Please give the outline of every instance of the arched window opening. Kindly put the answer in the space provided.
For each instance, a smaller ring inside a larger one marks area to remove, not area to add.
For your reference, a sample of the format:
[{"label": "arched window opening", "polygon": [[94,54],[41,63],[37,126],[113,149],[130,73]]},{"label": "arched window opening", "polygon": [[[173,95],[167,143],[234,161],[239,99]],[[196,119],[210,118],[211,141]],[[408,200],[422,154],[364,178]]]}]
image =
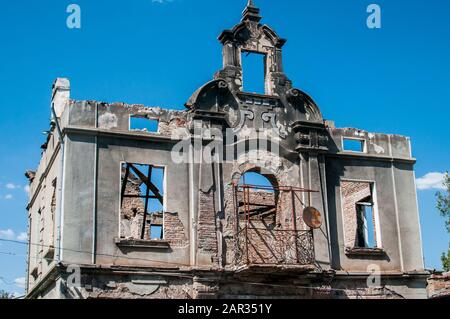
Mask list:
[{"label": "arched window opening", "polygon": [[276,227],[276,220],[278,201],[278,192],[276,189],[276,182],[274,178],[252,171],[242,175],[238,185],[239,193],[239,215],[241,220],[245,220],[248,222],[263,222],[258,226],[272,228]]},{"label": "arched window opening", "polygon": [[270,180],[266,177],[263,175],[256,172],[248,172],[244,174],[243,174],[240,180],[239,184],[242,185],[248,185],[257,186],[263,188],[267,188],[267,190],[273,192],[274,190],[273,188],[274,186]]}]

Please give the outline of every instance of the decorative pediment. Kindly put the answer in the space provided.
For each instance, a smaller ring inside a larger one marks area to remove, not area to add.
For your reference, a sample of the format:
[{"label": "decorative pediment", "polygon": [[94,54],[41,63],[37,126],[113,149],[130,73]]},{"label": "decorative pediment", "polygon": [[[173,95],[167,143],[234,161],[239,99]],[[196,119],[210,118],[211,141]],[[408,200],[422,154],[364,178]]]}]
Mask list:
[{"label": "decorative pediment", "polygon": [[321,111],[317,105],[309,95],[302,91],[298,89],[292,89],[287,92],[286,96],[289,103],[296,111],[300,112],[300,118],[299,120],[307,122],[323,123],[323,117]]},{"label": "decorative pediment", "polygon": [[226,30],[222,32],[218,39],[224,45],[229,42],[234,43],[245,46],[246,42],[251,42],[258,41],[262,43],[269,44],[275,48],[282,48],[286,41],[286,40],[278,36],[278,35],[270,26],[266,25],[262,25],[256,22],[252,21],[243,21],[235,26],[230,30]]},{"label": "decorative pediment", "polygon": [[[240,22],[231,29],[223,31],[219,38],[223,46],[223,68],[215,74],[215,80],[208,82],[196,91],[186,103],[186,107],[192,110],[196,118],[214,121],[221,120],[236,132],[241,132],[247,134],[250,129],[259,132],[269,133],[270,137],[278,140],[287,147],[293,149],[299,140],[301,146],[306,139],[310,147],[321,147],[324,142],[321,132],[324,126],[322,113],[317,105],[310,96],[300,90],[292,88],[292,83],[283,71],[282,47],[286,42],[270,27],[261,23],[260,10],[254,6],[253,1],[249,1]],[[259,54],[264,55],[264,84],[264,92],[257,93],[245,91],[243,60],[250,54]],[[313,130],[304,126],[313,125]]]},{"label": "decorative pediment", "polygon": [[[228,98],[231,93],[229,89],[228,84],[223,80],[214,80],[207,83],[194,92],[186,103],[185,106],[190,109],[202,109],[212,111],[212,109],[216,107],[220,107]],[[220,111],[217,108],[216,111]]]}]

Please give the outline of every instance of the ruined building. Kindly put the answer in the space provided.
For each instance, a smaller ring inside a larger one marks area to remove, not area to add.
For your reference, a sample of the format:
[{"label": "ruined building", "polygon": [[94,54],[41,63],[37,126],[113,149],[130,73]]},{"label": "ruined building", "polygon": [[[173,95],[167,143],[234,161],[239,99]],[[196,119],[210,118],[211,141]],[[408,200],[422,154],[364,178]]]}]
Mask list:
[{"label": "ruined building", "polygon": [[[410,140],[403,136],[370,133],[356,129],[335,127],[333,122],[325,121],[319,108],[310,96],[295,87],[283,70],[282,50],[286,41],[267,25],[261,24],[260,10],[250,0],[239,24],[219,35],[219,40],[223,46],[223,68],[214,75],[214,79],[198,89],[187,101],[185,111],[175,111],[138,105],[70,100],[70,82],[65,78],[54,82],[52,100],[52,123],[37,172],[26,172],[30,181],[28,274],[27,288],[28,298],[231,298],[252,297],[305,298],[425,298],[427,274],[424,270],[418,211]],[[247,92],[242,62],[247,54],[261,54],[264,60],[265,90],[259,94]],[[256,176],[268,183],[254,183]]]}]

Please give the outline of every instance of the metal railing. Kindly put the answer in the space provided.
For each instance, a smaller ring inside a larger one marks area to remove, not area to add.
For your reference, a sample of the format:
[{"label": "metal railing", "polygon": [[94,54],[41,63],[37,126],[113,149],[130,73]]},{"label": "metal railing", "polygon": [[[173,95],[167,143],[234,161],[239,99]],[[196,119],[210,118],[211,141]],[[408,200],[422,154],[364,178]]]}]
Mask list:
[{"label": "metal railing", "polygon": [[314,245],[313,232],[309,230],[291,230],[254,228],[246,226],[238,232],[236,243],[236,256],[235,261],[237,266],[264,265],[288,265],[292,266],[299,265],[315,265]]}]

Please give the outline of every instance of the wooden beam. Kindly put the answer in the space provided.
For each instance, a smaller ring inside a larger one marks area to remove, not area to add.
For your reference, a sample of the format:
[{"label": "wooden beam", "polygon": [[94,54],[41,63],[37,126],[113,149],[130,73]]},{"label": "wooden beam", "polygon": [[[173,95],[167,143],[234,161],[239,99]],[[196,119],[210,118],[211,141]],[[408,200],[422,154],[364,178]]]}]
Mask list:
[{"label": "wooden beam", "polygon": [[148,188],[152,191],[156,198],[157,199],[158,199],[161,205],[165,205],[164,204],[163,196],[160,193],[159,189],[152,183],[150,179],[132,164],[130,164],[131,169],[136,173],[141,180],[141,181],[145,183]]}]

